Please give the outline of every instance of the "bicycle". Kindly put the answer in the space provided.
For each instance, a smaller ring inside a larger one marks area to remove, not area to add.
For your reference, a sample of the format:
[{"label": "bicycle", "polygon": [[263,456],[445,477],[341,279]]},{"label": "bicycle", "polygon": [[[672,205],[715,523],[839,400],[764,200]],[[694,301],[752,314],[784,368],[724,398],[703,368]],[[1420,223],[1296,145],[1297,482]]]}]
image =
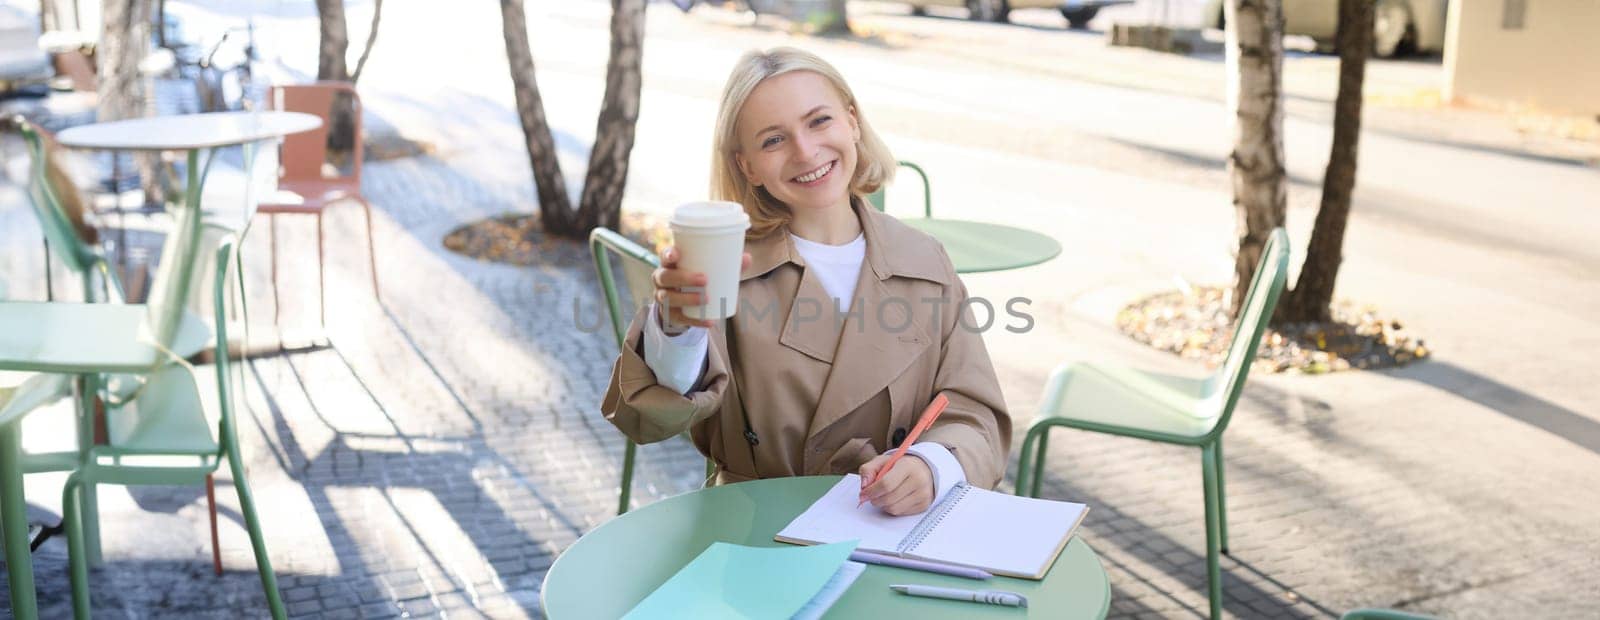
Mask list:
[{"label": "bicycle", "polygon": [[[193,80],[198,112],[213,112],[247,110],[253,109],[254,101],[252,97],[254,86],[253,66],[259,59],[255,42],[253,22],[247,22],[247,26],[231,28],[223,32],[221,37],[205,55],[182,64],[190,69],[188,77]],[[229,66],[219,66],[216,61],[218,54],[233,35],[243,31],[246,37],[241,56],[237,62]]]},{"label": "bicycle", "polygon": [[703,5],[716,4],[722,6],[732,4],[743,7],[751,12],[754,19],[758,20],[763,11],[769,14],[773,13],[775,0],[671,0],[671,3],[685,13],[689,13],[696,5]]}]

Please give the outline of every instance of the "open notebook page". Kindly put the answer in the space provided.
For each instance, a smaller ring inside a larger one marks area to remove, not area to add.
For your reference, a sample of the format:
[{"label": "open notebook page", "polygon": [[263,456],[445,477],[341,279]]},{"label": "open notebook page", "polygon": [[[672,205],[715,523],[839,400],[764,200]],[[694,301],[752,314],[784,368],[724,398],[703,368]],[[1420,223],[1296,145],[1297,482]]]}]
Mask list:
[{"label": "open notebook page", "polygon": [[851,540],[860,540],[857,548],[884,553],[894,553],[902,539],[914,528],[924,515],[922,513],[897,517],[889,515],[870,503],[857,507],[861,478],[855,474],[848,474],[779,533],[777,539],[807,543],[822,544]]},{"label": "open notebook page", "polygon": [[1028,498],[968,487],[959,501],[908,555],[980,568],[991,571],[1033,578],[1042,574],[1088,508],[1084,504]]}]

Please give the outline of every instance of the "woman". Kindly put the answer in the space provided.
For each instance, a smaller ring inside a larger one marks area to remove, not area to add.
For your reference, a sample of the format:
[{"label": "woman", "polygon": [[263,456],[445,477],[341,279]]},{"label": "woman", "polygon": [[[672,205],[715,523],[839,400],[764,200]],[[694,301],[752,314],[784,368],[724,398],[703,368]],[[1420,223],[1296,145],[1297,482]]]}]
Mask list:
[{"label": "woman", "polygon": [[717,463],[716,484],[782,476],[860,473],[866,481],[878,471],[937,393],[949,397],[949,408],[909,449],[911,453],[863,493],[878,507],[895,516],[925,511],[939,491],[961,479],[992,489],[1003,476],[1012,427],[986,349],[965,307],[966,291],[939,242],[871,208],[862,199],[888,181],[897,163],[867,122],[849,86],[831,65],[809,53],[789,47],[742,56],[725,86],[714,139],[712,197],[741,203],[751,220],[740,284],[738,314],[724,321],[701,321],[684,316],[681,307],[699,304],[704,275],[677,269],[678,254],[669,247],[654,275],[656,301],[635,317],[603,402],[604,415],[633,441],[650,444],[688,430],[697,447]]}]

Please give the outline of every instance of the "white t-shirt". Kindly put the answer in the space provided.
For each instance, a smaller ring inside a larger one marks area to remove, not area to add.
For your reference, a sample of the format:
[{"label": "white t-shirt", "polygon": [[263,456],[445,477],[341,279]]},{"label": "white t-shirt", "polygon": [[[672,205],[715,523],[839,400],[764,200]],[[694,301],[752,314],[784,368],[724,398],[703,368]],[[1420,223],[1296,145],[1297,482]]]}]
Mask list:
[{"label": "white t-shirt", "polygon": [[[708,329],[694,325],[675,337],[665,334],[660,327],[657,307],[653,302],[643,330],[644,359],[660,384],[686,395],[702,373],[708,354]],[[805,261],[808,273],[817,278],[826,293],[835,300],[841,314],[849,311],[865,257],[866,245],[864,234],[845,244],[837,246],[814,242],[791,234],[791,239],[796,250]],[[935,477],[935,488],[939,488],[939,482],[953,476],[965,481],[964,472],[959,463],[946,447],[935,443],[920,443],[909,448],[909,452],[927,462]]]}]

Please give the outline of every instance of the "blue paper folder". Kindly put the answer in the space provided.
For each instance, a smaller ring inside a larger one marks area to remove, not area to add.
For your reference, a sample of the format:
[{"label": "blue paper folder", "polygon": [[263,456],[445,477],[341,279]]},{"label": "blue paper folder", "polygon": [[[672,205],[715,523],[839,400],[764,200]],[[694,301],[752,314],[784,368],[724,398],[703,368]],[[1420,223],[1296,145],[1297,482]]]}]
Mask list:
[{"label": "blue paper folder", "polygon": [[[762,618],[786,619],[796,616],[811,600],[819,595],[846,563],[857,543],[850,541],[819,546],[758,548],[719,542],[714,543],[637,605],[624,618],[631,620],[667,618]],[[836,580],[831,588],[841,588]]]}]

